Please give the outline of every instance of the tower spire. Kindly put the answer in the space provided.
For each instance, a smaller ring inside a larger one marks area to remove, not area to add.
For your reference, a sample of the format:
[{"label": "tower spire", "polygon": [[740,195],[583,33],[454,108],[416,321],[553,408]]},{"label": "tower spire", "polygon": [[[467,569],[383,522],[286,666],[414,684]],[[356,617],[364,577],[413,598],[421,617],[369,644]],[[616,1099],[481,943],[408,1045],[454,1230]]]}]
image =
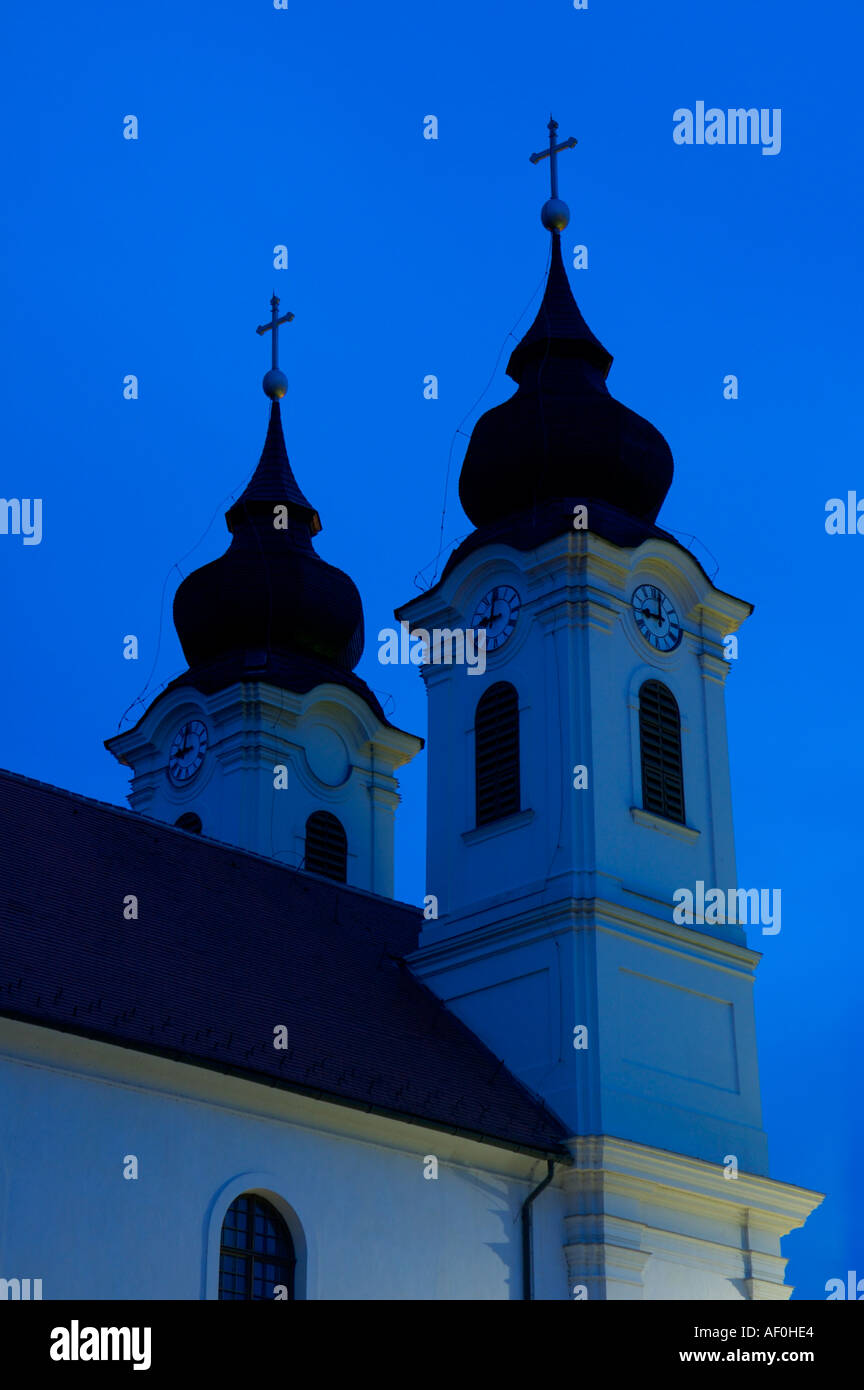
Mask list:
[{"label": "tower spire", "polygon": [[599,518],[601,504],[644,525],[653,525],[672,480],[673,463],[668,444],[652,425],[611,397],[605,383],[613,358],[587,324],[573,296],[562,254],[561,233],[569,222],[569,208],[558,196],[558,154],[577,145],[575,138],[557,142],[558,123],[550,117],[548,147],[530,156],[532,164],[549,158],[551,196],[543,206],[540,219],[551,235],[551,256],[546,286],[536,318],[511,354],[506,371],[520,389],[506,401],[488,411],[475,423],[461,469],[459,494],[465,512],[477,528],[535,513],[540,505],[550,503],[563,525],[572,525],[572,508],[562,504],[590,499],[595,505],[591,516]]},{"label": "tower spire", "polygon": [[271,300],[271,322],[258,327],[259,336],[271,331],[271,367],[261,383],[271,403],[267,434],[259,462],[243,492],[224,515],[233,541],[224,555],[185,577],[173,600],[175,625],[191,670],[210,669],[233,675],[251,658],[275,680],[299,681],[299,668],[314,663],[318,679],[325,669],[344,683],[363,654],[363,606],[353,580],[317,555],[311,540],[322,528],[318,512],[300,489],[289,462],[282,426],[280,400],[287,390],[287,380],[278,365],[278,328],[295,317],[290,312],[279,317],[279,298],[274,294]]},{"label": "tower spire", "polygon": [[274,292],[270,302],[271,310],[271,323],[257,326],[256,333],[261,335],[272,331],[271,348],[271,369],[265,375],[262,381],[262,387],[266,395],[272,400],[276,401],[284,397],[287,391],[288,382],[278,363],[278,330],[281,325],[292,321],[295,317],[292,312],[286,312],[280,319],[278,312],[280,301]]},{"label": "tower spire", "polygon": [[576,146],[578,142],[573,136],[556,145],[555,140],[558,129],[558,123],[551,115],[548,125],[549,139],[548,148],[530,155],[530,163],[535,164],[548,157],[550,161],[550,183],[551,195],[541,210],[541,221],[553,236],[559,235],[569,223],[570,214],[567,204],[558,198],[558,182],[557,155],[561,152]]},{"label": "tower spire", "polygon": [[259,336],[271,331],[271,368],[263,377],[262,388],[271,401],[270,416],[265,443],[256,469],[243,493],[225,515],[230,532],[251,515],[250,508],[261,511],[272,519],[274,505],[284,504],[290,514],[309,526],[310,535],[314,536],[322,529],[319,515],[299,488],[290,465],[285,444],[279,402],[286,395],[288,383],[278,364],[278,331],[280,326],[293,320],[295,314],[288,312],[280,317],[278,312],[280,301],[274,292],[270,302],[272,322],[256,327]]},{"label": "tower spire", "polygon": [[612,356],[590,330],[575,301],[563,262],[560,233],[569,225],[570,213],[568,205],[558,197],[558,174],[557,157],[560,152],[576,147],[578,141],[573,137],[556,144],[558,123],[551,115],[548,125],[549,140],[547,148],[530,155],[530,162],[536,164],[548,157],[550,164],[550,196],[541,210],[541,221],[550,232],[552,240],[550,267],[543,299],[534,322],[511,354],[507,369],[508,375],[520,383],[525,364],[539,357],[544,360],[552,352],[558,355],[580,357],[599,368],[605,378],[612,364]]}]

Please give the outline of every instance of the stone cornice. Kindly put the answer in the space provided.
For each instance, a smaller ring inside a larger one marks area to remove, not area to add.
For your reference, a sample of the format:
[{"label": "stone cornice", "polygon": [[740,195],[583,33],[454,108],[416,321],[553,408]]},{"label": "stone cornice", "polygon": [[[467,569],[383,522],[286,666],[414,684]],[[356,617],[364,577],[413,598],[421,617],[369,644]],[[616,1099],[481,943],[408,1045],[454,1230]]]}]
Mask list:
[{"label": "stone cornice", "polygon": [[737,630],[753,610],[751,604],[715,587],[690,552],[659,537],[651,537],[634,549],[617,546],[589,530],[556,535],[532,551],[518,551],[498,541],[469,554],[448,576],[444,586],[427,595],[421,594],[396,610],[396,616],[417,627],[448,626],[457,621],[477,583],[506,569],[522,574],[531,591],[525,606],[537,603],[546,610],[570,603],[587,598],[592,588],[596,604],[604,594],[609,607],[629,608],[629,589],[634,569],[661,582],[668,576],[680,592],[687,621],[696,628],[695,638],[700,644],[719,645],[724,636]]},{"label": "stone cornice", "polygon": [[[433,962],[439,968],[462,961],[467,945],[475,957],[493,953],[512,944],[514,938],[521,937],[526,941],[535,941],[567,931],[608,930],[639,936],[665,949],[689,954],[736,973],[752,973],[762,955],[743,945],[698,932],[601,898],[569,898],[530,907],[503,919],[497,915],[494,921],[484,924],[481,917],[501,911],[494,905],[472,915],[479,925],[470,927],[471,918],[460,919],[463,924],[458,934],[423,946],[408,959],[420,966]],[[442,917],[438,922],[446,923],[448,918]]]},{"label": "stone cornice", "polygon": [[648,1197],[656,1203],[658,1198],[663,1204],[688,1213],[715,1211],[720,1220],[727,1218],[730,1206],[738,1210],[751,1229],[765,1231],[779,1236],[802,1225],[825,1195],[761,1175],[741,1172],[735,1180],[726,1179],[721,1165],[607,1136],[574,1137],[567,1143],[573,1156],[573,1167],[562,1170],[562,1187],[574,1194],[586,1187],[586,1178],[593,1178],[593,1186],[606,1192],[638,1200]]},{"label": "stone cornice", "polygon": [[[131,765],[164,749],[164,732],[184,710],[209,718],[220,736],[225,753],[238,739],[248,739],[249,725],[258,727],[257,757],[263,749],[278,751],[303,719],[314,714],[317,706],[324,705],[337,710],[353,726],[353,743],[366,757],[380,760],[389,773],[396,770],[416,755],[424,745],[422,739],[392,726],[383,725],[366,702],[355,692],[334,683],[324,683],[301,695],[263,682],[238,682],[206,697],[190,687],[178,687],[158,698],[135,727],[106,740],[106,747],[124,764]],[[241,725],[228,740],[222,731],[233,723]],[[295,734],[289,747],[298,746],[302,740]],[[211,752],[219,740],[212,739]]]}]

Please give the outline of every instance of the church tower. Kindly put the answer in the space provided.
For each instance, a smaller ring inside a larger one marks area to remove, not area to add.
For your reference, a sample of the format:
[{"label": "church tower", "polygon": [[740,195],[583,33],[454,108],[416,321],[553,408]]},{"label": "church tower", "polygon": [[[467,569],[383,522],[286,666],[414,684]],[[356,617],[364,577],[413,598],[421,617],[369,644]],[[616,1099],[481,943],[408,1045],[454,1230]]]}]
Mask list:
[{"label": "church tower", "polygon": [[259,463],[242,495],[225,514],[232,541],[225,554],[184,578],[174,598],[174,622],[189,666],[151,705],[135,727],[105,741],[111,753],[134,772],[128,799],[133,810],[367,890],[393,896],[394,812],[399,800],[396,771],[420,750],[423,741],[391,725],[371,689],[353,672],[365,647],[361,598],[351,578],[318,556],[312,540],[322,528],[318,513],[297,484],[286,451],[279,405],[288,383],[278,364],[278,329],[294,315],[278,316],[279,299],[272,297],[270,322],[257,330],[272,333],[272,365],[262,384],[271,402],[269,424]]},{"label": "church tower", "polygon": [[670,448],[656,428],[610,396],[605,383],[613,358],[588,327],[573,297],[562,258],[561,235],[570,214],[557,196],[556,156],[555,123],[550,121],[550,160],[553,192],[541,215],[552,241],[548,281],[536,319],[509,359],[516,394],[481,417],[473,431],[460,478],[460,499],[475,529],[450,557],[438,584],[396,612],[413,629],[485,630],[487,659],[482,678],[459,665],[424,665],[429,711],[427,920],[411,967],[557,1113],[573,1135],[574,1169],[562,1180],[567,1194],[565,1256],[573,1296],[595,1298],[787,1298],[779,1240],[817,1205],[816,1195],[769,1180],[766,1137],[762,1127],[753,1001],[757,956],[738,922],[674,919],[680,890],[735,889],[736,873],[724,698],[724,641],[752,611],[749,604],[715,587],[695,557],[656,522],[674,473]]}]

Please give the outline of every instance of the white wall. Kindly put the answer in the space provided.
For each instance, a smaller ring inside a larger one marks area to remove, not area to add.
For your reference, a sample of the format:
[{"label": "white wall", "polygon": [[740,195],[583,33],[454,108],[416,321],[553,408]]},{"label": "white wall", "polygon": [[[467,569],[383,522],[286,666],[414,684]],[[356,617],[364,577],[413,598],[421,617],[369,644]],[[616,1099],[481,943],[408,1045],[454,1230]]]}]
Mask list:
[{"label": "white wall", "polygon": [[[42,1299],[203,1299],[217,1296],[219,1236],[224,1212],[241,1191],[260,1191],[281,1210],[291,1229],[298,1255],[298,1297],[334,1300],[519,1300],[522,1296],[520,1211],[525,1198],[546,1174],[546,1161],[130,1051],[0,1018],[0,1278],[42,1280]],[[593,1138],[572,1140],[573,1166],[562,1164],[534,1206],[534,1298],[563,1302],[582,1283],[594,1299],[785,1298],[780,1236],[803,1221],[818,1199],[801,1189],[747,1175],[730,1184],[716,1165],[614,1140]],[[423,1179],[424,1159],[434,1153],[440,1162],[437,1182]],[[133,1153],[140,1163],[137,1181],[123,1179],[124,1159]]]},{"label": "white wall", "polygon": [[[546,1172],[544,1162],[413,1126],[294,1096],[271,1088],[0,1019],[0,1111],[5,1118],[0,1144],[0,1277],[43,1279],[43,1298],[197,1299],[214,1296],[218,1238],[223,1212],[241,1190],[263,1190],[287,1215],[302,1256],[306,1297],[321,1299],[521,1299],[520,1203]],[[542,1283],[548,1297],[567,1297],[560,1227],[551,1270]],[[139,1159],[139,1180],[123,1180],[123,1160],[130,1153]],[[439,1156],[439,1180],[423,1179],[425,1155]]]},{"label": "white wall", "polygon": [[[360,695],[336,684],[321,685],[302,696],[266,684],[249,682],[232,686],[208,696],[189,686],[177,687],[158,697],[135,727],[107,741],[111,752],[134,771],[128,798],[132,809],[173,825],[184,812],[195,812],[201,818],[204,835],[299,867],[304,857],[306,819],[316,810],[328,811],[339,819],[347,835],[347,884],[387,896],[394,894],[394,815],[400,799],[395,772],[421,748],[418,738],[383,724]],[[175,787],[166,774],[171,742],[178,728],[191,719],[201,719],[208,728],[209,745],[200,770],[187,783]],[[286,769],[277,787],[276,767]]]},{"label": "white wall", "polygon": [[[425,926],[423,945],[465,930],[473,913],[496,901],[524,909],[552,894],[607,898],[669,917],[674,890],[702,881],[709,886],[735,887],[736,875],[723,685],[729,665],[722,659],[722,636],[740,626],[748,606],[713,588],[689,554],[665,542],[652,540],[632,551],[614,546],[591,533],[559,537],[528,553],[493,544],[465,558],[438,592],[415,599],[401,611],[424,629],[468,627],[480,596],[497,583],[514,586],[523,601],[514,632],[502,648],[488,656],[484,675],[470,674],[464,665],[423,667],[429,692],[428,893],[438,896],[440,919]],[[498,679],[512,682],[519,695],[522,817],[475,829],[474,718],[479,696]],[[681,713],[687,830],[632,815],[642,804],[638,727],[638,690],[644,679],[660,679],[674,693]],[[678,650],[658,654],[639,635],[632,612],[632,591],[644,581],[660,585],[675,604],[685,630]],[[573,789],[573,765],[589,767],[588,790]]]},{"label": "white wall", "polygon": [[[584,532],[555,538],[531,553],[493,544],[472,554],[453,570],[439,592],[412,601],[411,620],[428,628],[467,625],[481,594],[496,584],[513,585],[523,601],[514,632],[478,677],[457,666],[425,667],[430,709],[428,893],[438,895],[440,917],[426,922],[412,964],[421,976],[515,1073],[546,1098],[573,1134],[613,1136],[722,1164],[730,1153],[747,1172],[767,1173],[767,1145],[762,1129],[753,1005],[754,955],[740,926],[685,928],[672,922],[673,896],[678,888],[737,886],[723,692],[722,634],[740,624],[747,606],[714,588],[687,552],[657,539],[629,551]],[[483,692],[500,679],[511,681],[519,694],[521,813],[482,827],[474,827],[474,712]],[[639,686],[654,677],[672,689],[681,712],[686,827],[643,813],[638,718]],[[635,587],[654,582],[673,600],[685,633],[678,650],[656,653],[638,633],[630,600]],[[588,789],[573,788],[573,767],[588,767]],[[588,1047],[574,1051],[574,1027],[588,1027]]]}]

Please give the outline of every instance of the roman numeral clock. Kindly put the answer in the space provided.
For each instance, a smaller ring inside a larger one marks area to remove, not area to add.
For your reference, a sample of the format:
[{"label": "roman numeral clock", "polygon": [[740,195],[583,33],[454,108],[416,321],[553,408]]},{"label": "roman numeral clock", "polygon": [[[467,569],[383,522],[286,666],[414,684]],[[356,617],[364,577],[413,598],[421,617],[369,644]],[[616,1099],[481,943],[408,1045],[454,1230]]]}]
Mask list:
[{"label": "roman numeral clock", "polygon": [[491,654],[500,649],[512,634],[515,629],[521,605],[519,594],[511,585],[501,584],[494,587],[484,595],[475,608],[471,621],[471,628],[486,633],[486,651]]},{"label": "roman numeral clock", "polygon": [[641,584],[633,591],[632,604],[636,625],[645,640],[656,650],[664,652],[672,651],[680,644],[682,633],[679,617],[672,602],[659,587],[649,584]]},{"label": "roman numeral clock", "polygon": [[199,719],[192,719],[183,723],[175,735],[170,746],[168,766],[167,770],[169,779],[175,786],[182,786],[193,778],[203,765],[208,745],[208,732],[205,723]]}]

